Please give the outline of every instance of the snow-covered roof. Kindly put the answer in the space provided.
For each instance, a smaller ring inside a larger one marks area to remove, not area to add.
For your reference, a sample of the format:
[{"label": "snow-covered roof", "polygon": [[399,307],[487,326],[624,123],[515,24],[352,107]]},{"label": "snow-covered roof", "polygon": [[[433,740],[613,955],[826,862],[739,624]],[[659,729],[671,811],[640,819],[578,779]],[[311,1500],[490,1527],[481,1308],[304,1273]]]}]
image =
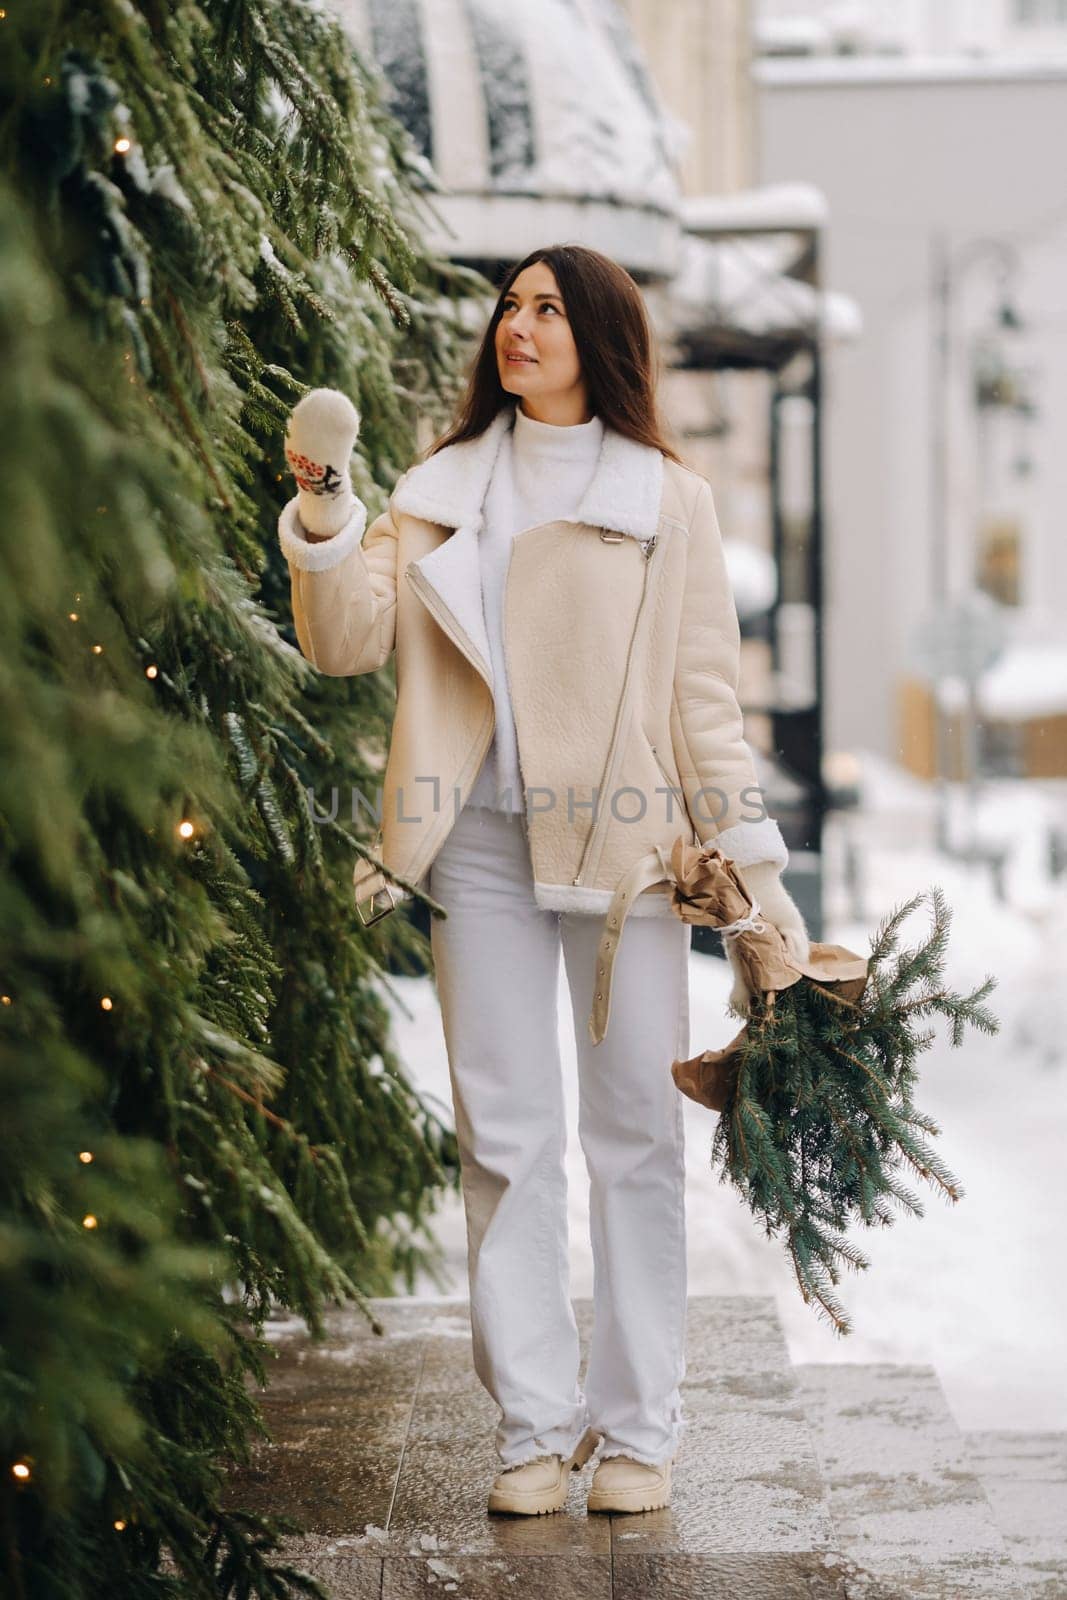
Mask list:
[{"label": "snow-covered roof", "polygon": [[429,242],[458,260],[513,259],[540,244],[568,238],[602,249],[636,273],[670,276],[678,239],[678,161],[687,131],[661,106],[621,5],[600,0],[481,0],[329,0],[355,42],[380,65],[391,104],[444,188],[429,200],[444,226],[439,235],[428,225]]},{"label": "snow-covered roof", "polygon": [[756,51],[773,56],[838,52],[847,53],[898,52],[904,48],[904,31],[899,18],[895,23],[870,14],[866,6],[836,3],[820,16],[801,14],[786,16],[760,16],[754,21],[753,34]]},{"label": "snow-covered roof", "polygon": [[817,331],[838,341],[858,338],[864,321],[857,301],[842,293],[820,289],[788,275],[786,270],[796,251],[790,236],[728,237],[714,242],[687,234],[682,238],[680,271],[669,286],[671,331],[677,338],[689,330],[727,328],[758,336]]},{"label": "snow-covered roof", "polygon": [[684,197],[681,204],[682,220],[687,231],[694,234],[719,234],[730,232],[820,228],[829,221],[829,208],[824,194],[817,186],[804,182],[786,182],[725,194],[708,194]]},{"label": "snow-covered roof", "polygon": [[1062,81],[1067,74],[1067,58],[1036,58],[1007,55],[986,56],[955,54],[764,56],[754,60],[752,67],[754,81],[762,87],[803,88],[868,85],[876,86],[1029,81]]}]

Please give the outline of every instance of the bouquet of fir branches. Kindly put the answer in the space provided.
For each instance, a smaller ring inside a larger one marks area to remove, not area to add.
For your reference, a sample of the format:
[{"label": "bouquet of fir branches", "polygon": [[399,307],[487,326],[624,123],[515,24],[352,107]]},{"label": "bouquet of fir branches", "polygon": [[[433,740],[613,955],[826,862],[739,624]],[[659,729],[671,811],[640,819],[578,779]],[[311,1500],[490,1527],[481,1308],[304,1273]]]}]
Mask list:
[{"label": "bouquet of fir branches", "polygon": [[[996,983],[991,975],[970,995],[955,994],[942,980],[950,913],[939,887],[913,897],[881,922],[866,959],[839,945],[812,942],[807,963],[791,959],[777,930],[761,920],[734,863],[712,844],[698,848],[679,838],[670,851],[671,907],[683,920],[715,927],[729,940],[753,996],[748,1020],[728,1045],[671,1065],[674,1081],[683,1093],[720,1113],[711,1156],[763,1224],[768,1237],[784,1236],[803,1298],[828,1317],[837,1333],[850,1332],[849,1320],[833,1292],[843,1265],[863,1270],[871,1263],[845,1235],[853,1223],[887,1226],[894,1221],[892,1202],[921,1217],[924,1208],[901,1174],[908,1168],[955,1202],[965,1192],[925,1139],[942,1131],[914,1102],[918,1057],[933,1041],[934,1030],[920,1031],[924,1019],[940,1015],[950,1019],[952,1045],[960,1045],[967,1023],[993,1035],[1000,1024],[983,1002]],[[913,948],[898,949],[902,922],[928,898],[933,913],[930,934]]]}]

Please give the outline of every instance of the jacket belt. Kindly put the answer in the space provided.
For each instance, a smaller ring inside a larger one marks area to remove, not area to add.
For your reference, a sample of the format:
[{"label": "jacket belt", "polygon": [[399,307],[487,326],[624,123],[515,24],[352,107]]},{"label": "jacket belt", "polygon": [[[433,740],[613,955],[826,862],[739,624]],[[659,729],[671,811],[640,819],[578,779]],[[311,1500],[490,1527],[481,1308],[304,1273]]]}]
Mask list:
[{"label": "jacket belt", "polygon": [[611,990],[614,961],[626,917],[636,897],[647,888],[664,881],[674,882],[667,852],[661,846],[655,846],[631,865],[619,882],[606,916],[597,952],[593,1004],[589,1022],[589,1031],[593,1044],[600,1043],[606,1031],[610,1012]]}]

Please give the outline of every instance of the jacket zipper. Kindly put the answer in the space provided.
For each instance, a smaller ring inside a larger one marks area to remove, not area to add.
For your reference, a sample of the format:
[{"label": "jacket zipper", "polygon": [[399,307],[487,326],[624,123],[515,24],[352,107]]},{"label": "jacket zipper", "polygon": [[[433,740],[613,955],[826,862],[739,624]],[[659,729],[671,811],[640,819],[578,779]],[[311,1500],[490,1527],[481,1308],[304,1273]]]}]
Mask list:
[{"label": "jacket zipper", "polygon": [[[616,709],[612,735],[598,790],[600,801],[604,800],[604,790],[616,759],[618,738],[632,672],[634,644],[647,598],[652,557],[658,543],[658,534],[640,542],[645,559],[642,593],[631,632],[623,683]],[[603,808],[590,824],[576,876],[572,880],[572,886],[580,886],[588,863],[592,846],[598,836],[604,820],[605,812]]]},{"label": "jacket zipper", "polygon": [[[511,677],[507,646],[507,592],[513,558],[518,535],[511,542],[502,595],[501,631],[506,673],[508,680],[508,697],[511,704]],[[526,789],[518,733],[518,723],[512,702],[512,719],[515,732],[517,758],[522,792],[520,798],[520,814],[525,839],[529,840],[529,827],[526,810]]]},{"label": "jacket zipper", "polygon": [[650,744],[650,748],[655,758],[658,767],[667,784],[672,787],[670,777],[660,756],[657,748],[654,744]]},{"label": "jacket zipper", "polygon": [[[638,542],[642,550],[645,562],[641,597],[630,635],[623,683],[616,709],[611,740],[599,786],[603,799],[603,790],[616,758],[618,736],[632,672],[634,644],[647,599],[651,561],[659,541],[658,534]],[[416,568],[410,565],[405,571],[406,577],[436,620],[487,684],[485,673],[465,634],[452,615],[427,588]],[[603,812],[590,825],[574,885],[579,885],[603,819]],[[516,718],[516,747],[523,793],[520,811],[524,831],[529,836],[525,805],[525,777],[523,771]],[[504,612],[502,620],[502,633],[505,659],[507,664],[506,595],[515,545],[513,538],[504,585]],[[492,739],[492,729],[483,750],[483,757]]]}]

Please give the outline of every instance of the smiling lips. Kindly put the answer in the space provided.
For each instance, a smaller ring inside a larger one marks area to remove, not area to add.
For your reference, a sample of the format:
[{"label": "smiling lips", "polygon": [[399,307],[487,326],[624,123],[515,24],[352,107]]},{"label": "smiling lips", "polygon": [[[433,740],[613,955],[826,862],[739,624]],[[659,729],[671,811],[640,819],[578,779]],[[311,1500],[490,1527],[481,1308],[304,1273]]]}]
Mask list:
[{"label": "smiling lips", "polygon": [[506,352],[506,359],[511,362],[528,362],[535,363],[535,358],[531,358],[523,355],[518,352]]}]

